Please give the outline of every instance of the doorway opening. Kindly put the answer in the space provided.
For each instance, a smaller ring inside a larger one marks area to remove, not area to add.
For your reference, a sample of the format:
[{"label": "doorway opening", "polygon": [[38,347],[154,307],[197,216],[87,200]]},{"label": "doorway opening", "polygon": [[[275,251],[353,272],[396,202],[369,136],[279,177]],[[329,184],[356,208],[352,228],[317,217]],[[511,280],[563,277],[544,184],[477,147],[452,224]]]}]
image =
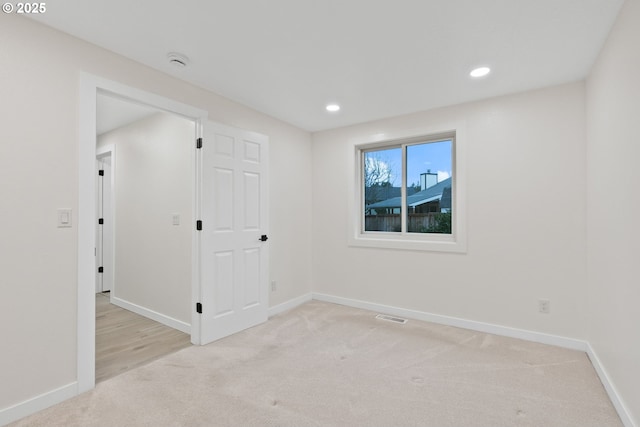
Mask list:
[{"label": "doorway opening", "polygon": [[[77,350],[77,394],[87,391],[95,387],[96,333],[96,238],[96,168],[97,142],[97,101],[100,94],[106,95],[135,104],[149,107],[189,120],[198,133],[201,120],[207,117],[207,112],[178,102],[88,74],[81,73],[80,83],[79,118],[79,164],[78,249],[78,295]],[[192,139],[188,163],[192,169],[187,190],[192,208],[192,217],[179,217],[186,224],[194,224],[196,176],[194,171],[195,165],[195,144]],[[189,262],[191,276],[185,278],[189,289],[187,310],[195,306],[195,299],[200,286],[195,271],[196,262],[195,254]],[[178,322],[177,328],[187,326],[193,343],[198,345],[199,335],[199,319],[193,309],[186,321]],[[194,226],[189,241],[192,256],[197,251]],[[114,277],[113,287],[110,293],[118,294],[118,278]],[[126,309],[131,311],[145,307],[134,302]],[[152,313],[164,314],[152,309],[147,311],[145,315]],[[114,272],[118,273],[118,261],[116,257]],[[179,318],[170,314],[165,318]],[[113,244],[118,245],[116,236]],[[128,295],[121,299],[126,302]],[[121,170],[120,166],[116,164],[116,169]]]},{"label": "doorway opening", "polygon": [[96,143],[97,164],[96,173],[96,335],[96,382],[107,379],[190,345],[191,268],[192,260],[191,247],[192,231],[191,222],[193,201],[191,187],[194,170],[191,160],[191,147],[196,138],[195,122],[176,115],[102,92],[97,95]]},{"label": "doorway opening", "polygon": [[[178,254],[149,256],[147,246],[119,256],[116,248],[113,262],[115,275],[110,292],[110,299],[122,307],[188,333],[193,344],[204,344],[266,321],[268,317],[268,185],[269,148],[266,135],[209,122],[205,111],[165,98],[81,72],[79,110],[79,176],[78,251],[77,394],[95,387],[96,335],[96,210],[97,99],[102,95],[161,110],[160,116],[186,118],[195,130],[196,140],[188,144],[190,160],[190,213],[183,217],[182,210],[158,206],[150,212],[148,208],[175,185],[169,172],[176,162],[160,167],[148,167],[144,162],[169,149],[157,141],[141,146],[152,150],[143,154],[133,151],[140,161],[134,165],[150,169],[155,178],[149,181],[135,179],[138,168],[124,165],[120,159],[121,148],[117,147],[118,159],[112,158],[112,171],[116,183],[120,182],[126,172],[134,176],[123,195],[117,183],[111,203],[118,212],[121,197],[128,198],[129,228],[123,227],[118,214],[114,219],[114,247],[123,246],[121,240],[128,240],[132,248],[140,241],[154,241],[153,247],[169,246],[155,235],[157,228],[146,231],[147,222],[167,224],[173,232],[183,223],[190,232],[190,302],[187,306],[188,314],[172,313],[166,295],[156,299],[156,291],[166,289],[157,285],[166,274],[147,282],[146,295],[136,286],[122,286],[119,276],[120,272],[131,270],[150,274]],[[130,188],[141,187],[142,191],[133,196],[127,192]],[[139,303],[141,297],[151,298],[151,303]],[[156,219],[155,210],[162,211]],[[143,129],[135,135],[147,133]]]}]

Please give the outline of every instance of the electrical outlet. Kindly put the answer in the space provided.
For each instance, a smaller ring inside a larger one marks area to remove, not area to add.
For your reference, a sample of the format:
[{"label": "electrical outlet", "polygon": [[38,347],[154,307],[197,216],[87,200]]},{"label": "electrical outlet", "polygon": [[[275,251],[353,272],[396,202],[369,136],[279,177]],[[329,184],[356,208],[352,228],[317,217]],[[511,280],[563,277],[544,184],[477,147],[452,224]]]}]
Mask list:
[{"label": "electrical outlet", "polygon": [[275,281],[271,281],[271,291],[274,292],[277,290],[277,282]]},{"label": "electrical outlet", "polygon": [[539,312],[545,314],[549,314],[550,312],[550,301],[547,299],[540,299],[539,298],[538,303]]}]

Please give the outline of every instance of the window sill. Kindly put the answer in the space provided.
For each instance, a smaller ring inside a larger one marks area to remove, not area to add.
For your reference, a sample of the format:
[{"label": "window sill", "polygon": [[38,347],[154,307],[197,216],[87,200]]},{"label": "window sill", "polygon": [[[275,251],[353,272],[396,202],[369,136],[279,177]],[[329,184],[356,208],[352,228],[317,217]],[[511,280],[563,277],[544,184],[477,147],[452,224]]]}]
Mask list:
[{"label": "window sill", "polygon": [[466,253],[466,242],[457,240],[451,235],[427,235],[419,234],[415,236],[405,235],[397,233],[361,233],[349,238],[349,246],[356,247],[403,250],[440,252],[455,253]]}]

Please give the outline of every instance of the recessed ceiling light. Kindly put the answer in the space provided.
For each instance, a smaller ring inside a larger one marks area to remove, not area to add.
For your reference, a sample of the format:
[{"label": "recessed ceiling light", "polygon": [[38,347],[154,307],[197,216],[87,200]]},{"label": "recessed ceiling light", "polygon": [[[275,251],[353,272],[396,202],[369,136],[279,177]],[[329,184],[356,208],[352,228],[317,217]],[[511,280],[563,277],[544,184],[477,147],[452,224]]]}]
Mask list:
[{"label": "recessed ceiling light", "polygon": [[489,74],[491,70],[487,67],[480,67],[475,69],[470,72],[470,76],[476,78],[485,76]]},{"label": "recessed ceiling light", "polygon": [[340,110],[340,106],[337,104],[329,104],[326,106],[326,110],[330,112],[336,112]]}]

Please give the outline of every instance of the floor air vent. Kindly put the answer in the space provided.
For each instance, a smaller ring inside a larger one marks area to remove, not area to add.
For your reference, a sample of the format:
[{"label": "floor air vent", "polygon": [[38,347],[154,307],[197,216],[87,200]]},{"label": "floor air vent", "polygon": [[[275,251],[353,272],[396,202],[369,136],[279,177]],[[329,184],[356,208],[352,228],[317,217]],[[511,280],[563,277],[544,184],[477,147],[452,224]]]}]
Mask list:
[{"label": "floor air vent", "polygon": [[379,314],[375,318],[378,319],[392,322],[401,324],[405,324],[407,321],[407,319],[392,316]]}]

